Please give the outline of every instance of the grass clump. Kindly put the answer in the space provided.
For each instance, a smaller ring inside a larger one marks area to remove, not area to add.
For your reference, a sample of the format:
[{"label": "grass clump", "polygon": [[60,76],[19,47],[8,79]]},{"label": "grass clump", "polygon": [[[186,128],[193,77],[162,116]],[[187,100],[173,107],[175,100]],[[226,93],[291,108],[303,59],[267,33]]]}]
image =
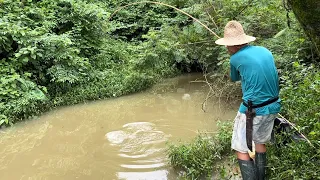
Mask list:
[{"label": "grass clump", "polygon": [[170,144],[167,152],[170,159],[170,164],[177,169],[181,171],[181,176],[185,178],[196,179],[200,179],[205,177],[209,177],[212,175],[213,167],[217,162],[220,162],[223,157],[227,155],[231,152],[230,144],[232,132],[232,123],[229,121],[225,122],[218,122],[219,129],[220,129],[218,133],[214,135],[205,134],[200,134],[194,139],[188,143]]}]

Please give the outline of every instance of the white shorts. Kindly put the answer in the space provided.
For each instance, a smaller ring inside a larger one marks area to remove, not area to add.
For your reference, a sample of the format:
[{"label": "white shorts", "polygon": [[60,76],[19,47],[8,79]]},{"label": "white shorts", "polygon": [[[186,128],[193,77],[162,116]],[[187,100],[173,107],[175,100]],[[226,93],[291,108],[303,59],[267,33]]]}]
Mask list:
[{"label": "white shorts", "polygon": [[[277,117],[277,114],[271,114],[269,115],[259,116],[255,116],[253,120],[253,129],[252,138],[254,143],[257,144],[265,144],[270,141],[275,118]],[[247,146],[246,139],[246,115],[242,113],[238,112],[236,118],[235,116],[233,131],[231,146],[231,148],[239,152],[244,153],[248,153],[249,150]]]}]

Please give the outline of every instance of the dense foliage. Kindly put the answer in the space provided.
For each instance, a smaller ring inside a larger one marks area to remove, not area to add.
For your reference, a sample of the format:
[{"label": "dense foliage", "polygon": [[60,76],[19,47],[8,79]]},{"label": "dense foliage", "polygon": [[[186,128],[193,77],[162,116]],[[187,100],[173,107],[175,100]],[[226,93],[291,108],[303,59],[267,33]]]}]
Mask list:
[{"label": "dense foliage", "polygon": [[[22,1],[0,0],[0,126],[6,126],[60,105],[69,105],[85,101],[119,96],[147,88],[162,78],[176,75],[178,73],[205,69],[207,73],[223,74],[228,71],[229,56],[224,47],[214,45],[215,37],[192,19],[168,7],[145,3],[136,4],[123,9],[109,19],[112,13],[122,6],[139,0],[40,0],[28,0]],[[319,88],[320,77],[317,64],[312,64],[320,60],[314,53],[313,45],[304,34],[291,12],[287,20],[286,13],[280,0],[265,1],[239,0],[162,0],[161,2],[175,6],[197,18],[221,36],[225,25],[228,20],[236,19],[242,22],[247,33],[257,37],[256,44],[265,46],[273,52],[281,77],[281,96],[283,103],[283,115],[296,124],[301,131],[310,139],[314,147],[306,143],[290,143],[282,147],[270,146],[269,174],[272,179],[319,179],[320,173],[319,140],[320,136],[319,111]],[[219,135],[212,140],[207,138],[197,138],[195,145],[191,144],[179,146],[172,145],[169,151],[172,165],[185,171],[188,177],[197,178],[204,174],[210,175],[210,171],[219,158],[231,152],[229,146],[230,134],[222,130]],[[209,76],[215,78],[222,76]]]},{"label": "dense foliage", "polygon": [[[175,14],[168,16],[166,21],[159,17],[172,12],[165,8],[150,9],[148,5],[141,5],[139,9],[133,8],[123,11],[112,22],[108,21],[111,13],[119,6],[128,3],[128,1],[103,3],[102,2],[62,0],[56,1],[17,1],[5,0],[0,2],[1,9],[0,30],[0,67],[1,79],[0,106],[1,118],[0,125],[13,123],[18,120],[24,119],[50,108],[66,104],[72,104],[88,100],[117,96],[144,89],[163,77],[170,76],[178,72],[175,66],[176,48],[171,48],[175,42],[163,40],[158,41],[163,35],[154,29],[162,26],[172,16],[178,16]],[[155,22],[149,24],[143,18],[145,11],[149,11],[154,13],[157,17],[149,16]],[[130,18],[133,14],[139,15],[142,22],[136,23],[135,19]],[[145,27],[146,31],[134,30],[134,26]]]},{"label": "dense foliage", "polygon": [[[319,119],[320,117],[319,111],[320,105],[320,74],[317,68],[312,65],[305,65],[296,62],[292,64],[292,69],[289,74],[288,70],[282,77],[285,83],[282,86],[281,94],[283,107],[283,112],[287,117],[289,119],[296,124],[300,132],[306,135],[310,141],[311,145],[305,141],[305,142],[293,142],[286,145],[278,146],[270,146],[270,158],[271,166],[270,170],[271,175],[275,177],[274,179],[319,179],[320,165],[320,123]],[[283,136],[277,138],[278,140],[277,144],[287,140],[283,138],[287,136],[285,133]]]}]

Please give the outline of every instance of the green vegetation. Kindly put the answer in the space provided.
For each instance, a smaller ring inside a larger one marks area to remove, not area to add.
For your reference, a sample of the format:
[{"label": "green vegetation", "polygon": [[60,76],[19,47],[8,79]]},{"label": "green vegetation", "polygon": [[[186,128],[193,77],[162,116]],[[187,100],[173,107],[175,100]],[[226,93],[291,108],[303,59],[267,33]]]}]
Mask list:
[{"label": "green vegetation", "polygon": [[[129,6],[117,13],[109,20],[110,16],[120,6],[139,1],[131,0],[114,0],[110,1],[94,0],[34,0],[22,1],[0,0],[0,126],[7,126],[61,105],[70,105],[86,101],[118,96],[146,89],[163,78],[198,69],[207,71],[210,84],[225,82],[228,90],[239,90],[222,78],[229,68],[229,57],[225,48],[214,44],[215,37],[199,24],[188,17],[168,7],[146,3]],[[304,142],[296,143],[292,142],[281,146],[269,146],[269,174],[271,179],[319,179],[320,175],[320,134],[319,111],[320,83],[319,58],[315,52],[315,48],[303,32],[291,11],[286,18],[287,13],[281,0],[264,1],[222,0],[162,0],[161,2],[169,4],[183,10],[198,19],[219,35],[223,35],[223,28],[229,20],[236,19],[242,22],[247,33],[257,37],[256,44],[269,48],[274,54],[281,78],[281,97],[283,101],[282,114],[295,124],[310,140],[314,147]],[[187,178],[196,179],[203,175],[210,176],[214,166],[219,170],[217,162],[230,153],[230,123],[226,123],[218,135],[211,137],[199,137],[187,144],[171,145],[168,152],[172,165],[184,171]],[[220,93],[223,97],[237,99],[240,94],[225,90]],[[226,173],[221,171],[224,178]]]},{"label": "green vegetation", "polygon": [[219,167],[217,165],[224,156],[230,154],[231,150],[230,144],[232,133],[232,126],[231,122],[227,122],[221,123],[220,121],[219,126],[219,133],[214,136],[211,136],[207,134],[204,134],[198,137],[190,143],[178,145],[170,144],[168,151],[169,157],[173,166],[179,169],[184,170],[183,176],[188,178],[195,179],[206,176],[210,177],[212,171],[214,166]]},{"label": "green vegetation", "polygon": [[[297,125],[302,133],[306,135],[314,147],[306,142],[297,142],[299,143],[292,142],[285,146],[270,146],[270,172],[269,172],[274,179],[319,179],[320,166],[320,123],[319,119],[320,115],[319,113],[320,103],[320,73],[314,65],[302,65],[295,61],[292,66],[292,71],[284,73],[282,77],[284,81],[281,92],[283,108],[283,112],[286,116],[289,119]],[[283,137],[278,137],[278,141],[284,138]]]},{"label": "green vegetation", "polygon": [[[118,96],[145,89],[162,78],[174,75],[179,72],[174,64],[179,56],[173,42],[166,39],[161,40],[163,35],[156,28],[160,29],[168,23],[174,24],[170,18],[178,15],[165,8],[157,8],[151,9],[146,5],[121,11],[122,15],[116,15],[113,22],[108,21],[110,14],[119,6],[129,1],[122,1],[105,3],[97,1],[71,1],[66,0],[52,1],[17,1],[5,0],[0,2],[0,12],[1,16],[0,23],[0,71],[1,75],[0,94],[0,125],[7,125],[27,118],[57,106],[73,104],[89,100]],[[149,14],[150,19],[144,19],[146,11],[154,14]],[[140,19],[138,25],[135,19]]]}]

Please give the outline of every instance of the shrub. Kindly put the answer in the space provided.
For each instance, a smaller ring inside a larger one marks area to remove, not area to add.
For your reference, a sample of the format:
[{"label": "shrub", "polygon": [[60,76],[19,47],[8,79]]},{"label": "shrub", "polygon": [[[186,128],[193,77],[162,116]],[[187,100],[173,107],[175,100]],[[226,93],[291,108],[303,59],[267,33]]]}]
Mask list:
[{"label": "shrub", "polygon": [[296,125],[300,132],[306,135],[313,145],[311,145],[306,142],[292,142],[284,146],[277,147],[275,146],[270,146],[270,170],[269,172],[272,179],[319,179],[320,175],[320,150],[319,152],[320,144],[319,140],[320,136],[320,121],[319,123],[320,101],[320,74],[317,67],[313,65],[308,66],[295,62],[291,64],[293,65],[292,71],[286,73],[281,77],[284,80],[281,91],[281,95],[283,108],[283,112],[288,119]]},{"label": "shrub", "polygon": [[210,177],[212,174],[214,164],[221,161],[222,157],[231,152],[230,145],[232,131],[232,127],[231,122],[226,122],[222,123],[218,123],[219,131],[216,136],[207,135],[205,134],[199,135],[189,143],[171,144],[170,145],[167,152],[170,160],[170,164],[177,169],[183,170],[182,176],[183,176],[189,179],[199,179],[204,176]]}]

